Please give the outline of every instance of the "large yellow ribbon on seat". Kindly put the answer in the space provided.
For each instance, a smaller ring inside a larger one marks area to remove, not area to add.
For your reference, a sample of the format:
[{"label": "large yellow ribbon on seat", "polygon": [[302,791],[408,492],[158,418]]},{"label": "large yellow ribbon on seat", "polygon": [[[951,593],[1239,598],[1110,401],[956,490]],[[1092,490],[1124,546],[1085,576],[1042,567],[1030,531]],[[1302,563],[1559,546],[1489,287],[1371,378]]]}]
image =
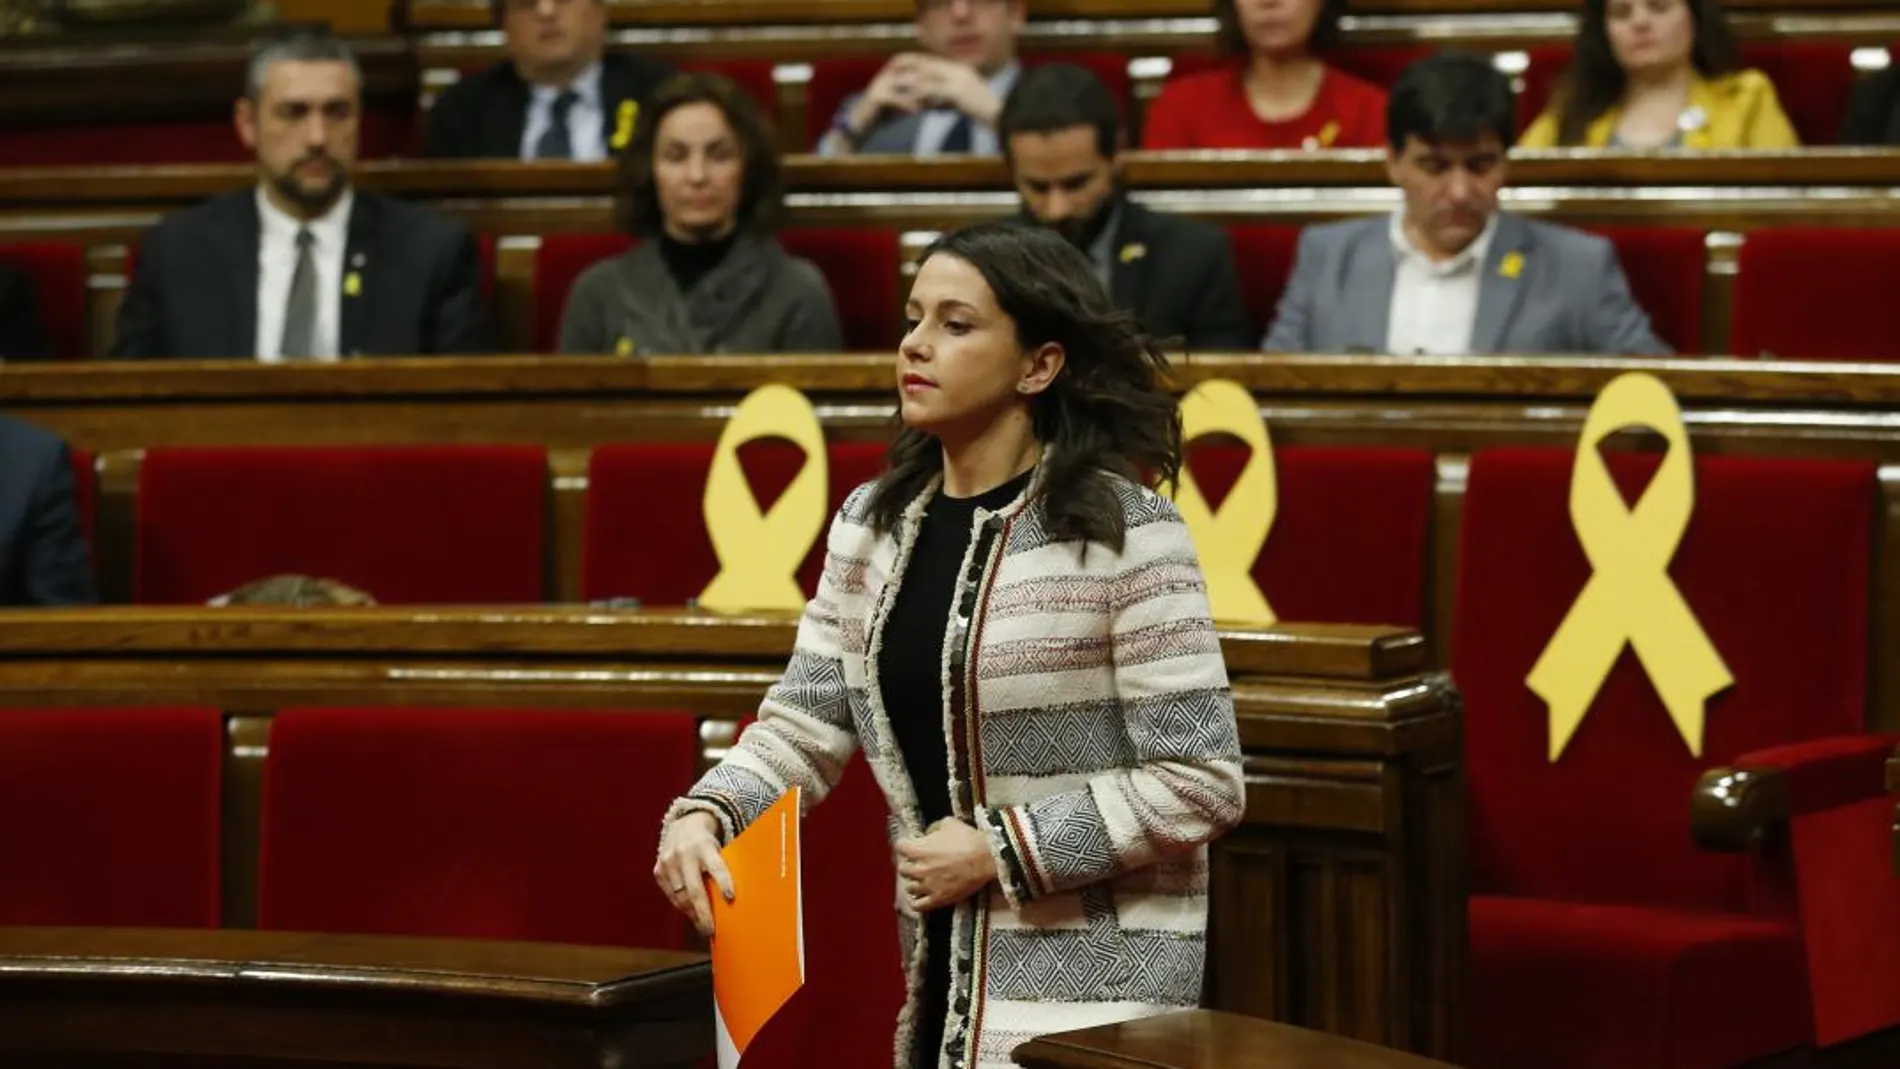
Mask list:
[{"label": "large yellow ribbon on seat", "polygon": [[[1626,642],[1633,648],[1691,753],[1701,756],[1706,700],[1730,685],[1734,679],[1666,570],[1691,520],[1694,499],[1692,454],[1678,405],[1664,383],[1647,373],[1626,373],[1606,386],[1593,404],[1578,443],[1570,488],[1570,513],[1577,536],[1594,572],[1529,674],[1527,683],[1549,706],[1549,760],[1556,761],[1579,726]],[[1622,428],[1650,427],[1664,436],[1669,448],[1652,480],[1633,509],[1626,507],[1597,449],[1601,441]]]},{"label": "large yellow ribbon on seat", "polygon": [[[703,506],[706,527],[721,569],[699,598],[701,606],[720,611],[801,610],[807,601],[795,574],[826,523],[828,457],[818,416],[806,397],[791,387],[773,384],[755,389],[744,398],[722,431],[705,487]],[[784,437],[803,449],[806,458],[795,478],[767,513],[761,510],[738,458],[739,446],[764,437]]]},{"label": "large yellow ribbon on seat", "polygon": [[1269,625],[1277,618],[1251,572],[1274,523],[1277,507],[1277,484],[1269,432],[1248,389],[1230,380],[1205,380],[1192,389],[1181,402],[1184,443],[1211,433],[1230,433],[1250,447],[1250,455],[1238,479],[1217,511],[1210,508],[1184,462],[1175,491],[1175,503],[1196,545],[1206,579],[1212,617],[1226,622]]}]

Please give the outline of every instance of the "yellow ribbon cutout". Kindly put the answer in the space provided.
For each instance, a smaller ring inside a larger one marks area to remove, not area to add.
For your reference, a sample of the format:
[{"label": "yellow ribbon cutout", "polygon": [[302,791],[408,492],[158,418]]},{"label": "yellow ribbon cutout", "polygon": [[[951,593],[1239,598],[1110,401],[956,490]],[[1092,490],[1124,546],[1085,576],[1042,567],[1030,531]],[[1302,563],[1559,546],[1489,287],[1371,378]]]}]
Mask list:
[{"label": "yellow ribbon cutout", "polygon": [[616,126],[609,143],[609,148],[616,152],[623,149],[630,143],[638,114],[638,102],[631,100],[623,100],[619,106],[616,117]]},{"label": "yellow ribbon cutout", "polygon": [[[699,598],[700,605],[717,611],[802,610],[807,601],[795,574],[825,526],[827,502],[828,457],[818,416],[806,397],[791,387],[773,384],[754,389],[741,402],[722,430],[705,488],[703,506],[707,530],[721,569]],[[738,458],[738,448],[754,439],[782,436],[802,448],[806,458],[795,478],[767,513],[761,511]]]},{"label": "yellow ribbon cutout", "polygon": [[1245,466],[1218,511],[1210,509],[1185,463],[1181,468],[1174,499],[1196,546],[1207,583],[1211,612],[1216,620],[1269,626],[1278,620],[1251,572],[1271,529],[1277,511],[1277,483],[1269,434],[1255,400],[1246,388],[1231,380],[1206,380],[1189,392],[1181,403],[1184,443],[1214,432],[1232,434],[1252,449]]},{"label": "yellow ribbon cutout", "polygon": [[[1646,372],[1620,375],[1602,390],[1590,411],[1577,448],[1570,488],[1570,513],[1578,538],[1594,572],[1529,674],[1527,684],[1549,707],[1549,759],[1555,763],[1580,725],[1626,642],[1633,648],[1693,756],[1701,756],[1707,700],[1734,682],[1731,674],[1667,572],[1693,512],[1693,461],[1679,407],[1664,383]],[[1653,479],[1633,509],[1626,507],[1597,449],[1602,439],[1632,425],[1653,428],[1667,440],[1668,449]]]}]

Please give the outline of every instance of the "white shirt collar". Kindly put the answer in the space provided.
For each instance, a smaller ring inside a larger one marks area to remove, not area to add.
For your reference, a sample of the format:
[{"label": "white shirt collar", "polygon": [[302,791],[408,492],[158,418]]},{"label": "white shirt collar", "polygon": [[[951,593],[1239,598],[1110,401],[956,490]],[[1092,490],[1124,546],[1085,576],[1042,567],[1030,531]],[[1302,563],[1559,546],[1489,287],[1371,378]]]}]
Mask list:
[{"label": "white shirt collar", "polygon": [[602,62],[597,60],[583,70],[568,85],[531,85],[532,102],[536,107],[551,103],[563,91],[571,90],[576,94],[577,102],[598,108],[601,100]]},{"label": "white shirt collar", "polygon": [[1480,233],[1464,250],[1447,260],[1434,261],[1412,243],[1404,225],[1403,212],[1399,210],[1390,217],[1390,236],[1396,257],[1401,264],[1413,261],[1429,274],[1440,277],[1450,276],[1481,268],[1497,231],[1498,213],[1492,212]]},{"label": "white shirt collar", "polygon": [[348,224],[353,203],[353,188],[346,186],[344,192],[324,215],[306,222],[293,217],[273,204],[261,184],[255,194],[260,215],[261,235],[266,241],[277,239],[293,242],[298,229],[307,227],[312,233],[318,248],[341,250],[346,247]]}]

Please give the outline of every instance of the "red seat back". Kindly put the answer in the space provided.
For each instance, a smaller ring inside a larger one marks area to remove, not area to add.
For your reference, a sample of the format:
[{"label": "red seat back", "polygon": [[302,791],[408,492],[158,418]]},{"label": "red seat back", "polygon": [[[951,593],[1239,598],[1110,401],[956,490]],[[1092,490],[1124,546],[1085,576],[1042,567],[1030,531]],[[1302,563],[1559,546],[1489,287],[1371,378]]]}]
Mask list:
[{"label": "red seat back", "polygon": [[[716,449],[711,443],[649,443],[598,447],[590,458],[581,588],[586,599],[637,598],[647,605],[682,605],[696,598],[718,573],[719,564],[703,522],[703,492]],[[799,472],[805,458],[801,450],[782,439],[760,439],[741,447],[739,458],[761,507],[768,507]],[[828,504],[835,511],[856,486],[875,477],[883,466],[884,445],[852,442],[829,445]],[[815,592],[826,549],[821,531],[798,574],[807,596]]]},{"label": "red seat back", "polygon": [[[1631,651],[1626,647],[1558,762],[1548,760],[1548,710],[1525,679],[1591,574],[1568,515],[1572,452],[1553,448],[1483,451],[1472,458],[1464,507],[1452,669],[1463,696],[1473,893],[1740,912],[1750,909],[1746,856],[1697,851],[1690,840],[1688,799],[1701,771],[1778,743],[1863,731],[1867,671],[1868,587],[1875,472],[1870,463],[1707,457],[1696,460],[1694,513],[1668,573],[1736,680],[1732,688],[1708,701],[1702,757],[1693,757]],[[1612,453],[1607,465],[1626,499],[1635,498],[1658,464],[1655,454]]]},{"label": "red seat back", "polygon": [[774,120],[779,111],[777,87],[774,75],[776,61],[729,58],[696,58],[682,63],[683,70],[716,73],[728,79],[755,101],[763,115]]},{"label": "red seat back", "polygon": [[1275,225],[1230,225],[1226,227],[1242,288],[1242,297],[1255,338],[1264,338],[1274,318],[1280,298],[1292,273],[1301,228],[1297,226]]},{"label": "red seat back", "polygon": [[0,709],[0,856],[5,858],[6,877],[0,880],[0,925],[215,927],[220,921],[222,719],[216,710],[198,708]]},{"label": "red seat back", "polygon": [[900,319],[901,306],[898,298],[900,242],[897,230],[869,227],[787,229],[778,236],[789,254],[811,260],[827,279],[839,317],[846,350],[894,353],[901,338]]},{"label": "red seat back", "polygon": [[148,450],[141,468],[138,499],[137,600],[150,603],[200,602],[271,574],[298,573],[342,581],[386,603],[522,603],[542,600],[547,476],[545,449],[523,446],[167,448]]},{"label": "red seat back", "polygon": [[578,277],[597,262],[619,255],[634,246],[636,239],[619,233],[564,233],[543,235],[536,251],[532,283],[533,305],[532,344],[536,353],[552,353],[558,350],[561,322],[569,293]]},{"label": "red seat back", "polygon": [[370,708],[287,710],[274,718],[264,787],[259,926],[289,930],[523,940],[662,948],[684,947],[688,928],[659,891],[651,874],[662,814],[694,780],[698,745],[695,721],[688,715],[613,711]]},{"label": "red seat back", "polygon": [[1759,41],[1742,44],[1741,55],[1743,66],[1760,70],[1774,85],[1781,105],[1804,145],[1835,145],[1857,78],[1851,58],[1855,45],[1826,41]]},{"label": "red seat back", "polygon": [[1591,227],[1612,242],[1638,305],[1647,313],[1655,333],[1678,353],[1693,354],[1702,352],[1702,309],[1707,267],[1706,232],[1695,228],[1654,226]]},{"label": "red seat back", "polygon": [[[1252,573],[1279,619],[1297,622],[1387,624],[1421,628],[1426,622],[1425,583],[1435,468],[1431,452],[1421,450],[1315,447],[1293,447],[1274,450],[1278,505],[1273,526]],[[1219,507],[1241,473],[1247,450],[1238,445],[1211,439],[1188,446],[1189,468],[1209,505]]]},{"label": "red seat back", "polygon": [[1900,302],[1893,298],[1893,280],[1900,277],[1900,229],[1792,228],[1757,229],[1747,234],[1740,250],[1733,309],[1732,347],[1738,355],[1847,360],[1900,360]]},{"label": "red seat back", "polygon": [[[54,356],[62,358],[79,358],[89,355],[87,291],[88,276],[85,247],[75,242],[48,242],[0,246],[0,261],[25,273],[31,281],[38,313]],[[0,353],[0,358],[16,355]]]}]

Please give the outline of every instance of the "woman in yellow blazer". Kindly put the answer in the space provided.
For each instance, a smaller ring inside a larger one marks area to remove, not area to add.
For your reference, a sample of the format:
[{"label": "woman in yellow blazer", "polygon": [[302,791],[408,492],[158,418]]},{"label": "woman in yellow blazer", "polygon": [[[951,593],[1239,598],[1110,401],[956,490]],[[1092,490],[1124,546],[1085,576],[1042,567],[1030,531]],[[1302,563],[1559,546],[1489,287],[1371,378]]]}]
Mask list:
[{"label": "woman in yellow blazer", "polygon": [[1585,0],[1572,64],[1551,103],[1520,139],[1520,147],[1606,147],[1716,149],[1787,149],[1801,144],[1767,77],[1758,71],[1740,69],[1737,45],[1719,0]]}]

